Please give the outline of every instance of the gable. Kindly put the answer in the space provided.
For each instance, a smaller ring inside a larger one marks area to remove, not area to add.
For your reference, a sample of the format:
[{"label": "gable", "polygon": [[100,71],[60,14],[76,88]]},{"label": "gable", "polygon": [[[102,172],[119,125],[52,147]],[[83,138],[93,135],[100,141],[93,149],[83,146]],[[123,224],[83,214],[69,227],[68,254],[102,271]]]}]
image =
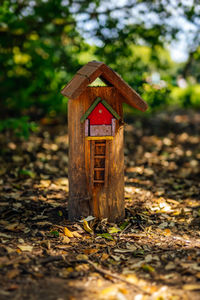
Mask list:
[{"label": "gable", "polygon": [[90,84],[98,77],[104,82],[109,85],[111,85],[115,87],[123,97],[124,101],[125,102],[138,110],[145,111],[148,107],[145,101],[137,94],[135,90],[130,87],[118,74],[106,65],[104,63],[95,61],[91,61],[80,69],[68,84],[65,86],[61,92],[65,96],[71,99],[75,99],[79,97],[85,90],[89,84]]},{"label": "gable", "polygon": [[[103,101],[99,96],[92,104],[81,118],[81,123],[83,123],[87,118],[93,121],[94,123],[95,118],[99,120],[97,121],[100,122],[100,119],[103,118],[108,121],[108,118],[109,120],[111,115],[111,120],[113,117],[118,120],[121,118],[111,106],[103,99]],[[100,114],[99,110],[103,110],[102,111]],[[107,124],[106,122],[105,124]]]}]

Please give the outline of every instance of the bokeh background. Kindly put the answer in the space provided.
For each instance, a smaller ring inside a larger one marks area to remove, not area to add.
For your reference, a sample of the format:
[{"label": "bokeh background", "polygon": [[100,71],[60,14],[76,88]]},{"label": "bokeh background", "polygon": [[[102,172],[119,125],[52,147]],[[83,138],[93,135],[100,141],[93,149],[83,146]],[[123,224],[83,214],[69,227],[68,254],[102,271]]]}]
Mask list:
[{"label": "bokeh background", "polygon": [[[30,130],[35,130],[40,119],[44,123],[52,122],[64,116],[66,119],[67,105],[67,99],[60,94],[60,90],[73,76],[81,66],[91,60],[103,61],[120,74],[149,104],[149,111],[145,114],[152,114],[157,110],[200,109],[200,4],[198,0],[183,1],[175,0],[122,0],[118,1],[92,0],[2,0],[0,7],[0,106],[0,131],[9,129],[22,136],[28,137]],[[130,108],[125,107],[125,113],[137,113]]]}]

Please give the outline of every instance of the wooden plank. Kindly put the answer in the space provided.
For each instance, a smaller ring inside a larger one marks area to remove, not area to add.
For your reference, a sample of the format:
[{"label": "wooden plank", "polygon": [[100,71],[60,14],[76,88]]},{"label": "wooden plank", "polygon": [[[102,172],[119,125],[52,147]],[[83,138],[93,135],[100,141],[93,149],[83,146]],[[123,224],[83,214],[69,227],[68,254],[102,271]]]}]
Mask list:
[{"label": "wooden plank", "polygon": [[83,76],[87,77],[90,83],[90,84],[98,77],[102,74],[102,72],[99,68],[99,64],[98,66],[91,65],[93,66],[91,66],[87,64],[87,65],[84,66],[76,73],[79,74]]},{"label": "wooden plank", "polygon": [[100,66],[105,64],[102,62],[93,60],[93,61],[88,62],[88,64],[87,65],[95,67],[100,67]]},{"label": "wooden plank", "polygon": [[87,77],[78,74],[77,73],[69,83],[67,86],[66,85],[62,91],[61,90],[62,95],[63,95],[70,98],[70,99],[74,99],[78,97],[85,89],[88,85],[90,83]]},{"label": "wooden plank", "polygon": [[115,136],[116,128],[116,119],[113,118],[112,121],[112,136]]},{"label": "wooden plank", "polygon": [[93,188],[94,184],[94,163],[95,147],[95,141],[91,141],[90,144],[91,142],[91,146],[90,161],[90,187]]},{"label": "wooden plank", "polygon": [[115,72],[110,68],[104,64],[105,65],[101,65],[100,69],[102,70],[102,74],[101,77],[102,77],[116,87],[120,93],[124,96],[124,102],[125,102],[141,111],[145,111],[148,107],[147,103],[138,95],[136,91],[131,88],[121,77],[120,75]]},{"label": "wooden plank", "polygon": [[69,160],[68,167],[69,189],[68,212],[69,220],[79,219],[80,216],[85,216],[89,215],[90,211],[90,206],[91,196],[89,193],[87,183],[87,178],[85,170],[85,156],[84,154],[85,144],[89,143],[85,140],[84,125],[80,123],[80,118],[83,113],[84,109],[84,100],[82,106],[79,99],[74,100],[68,100],[68,123],[69,145]]},{"label": "wooden plank", "polygon": [[105,161],[105,167],[104,180],[105,184],[104,182],[106,189],[108,185],[108,180],[109,164],[110,163],[109,156],[110,144],[108,140],[106,142]]},{"label": "wooden plank", "polygon": [[87,118],[85,121],[85,136],[88,136],[89,134],[89,121]]},{"label": "wooden plank", "polygon": [[85,138],[88,140],[100,140],[104,139],[105,140],[112,140],[113,138],[113,136],[107,136],[95,137],[89,136]]},{"label": "wooden plank", "polygon": [[104,180],[94,180],[94,183],[104,183]]},{"label": "wooden plank", "polygon": [[101,146],[105,147],[106,145],[106,143],[100,143],[96,144],[96,147],[101,147]]}]

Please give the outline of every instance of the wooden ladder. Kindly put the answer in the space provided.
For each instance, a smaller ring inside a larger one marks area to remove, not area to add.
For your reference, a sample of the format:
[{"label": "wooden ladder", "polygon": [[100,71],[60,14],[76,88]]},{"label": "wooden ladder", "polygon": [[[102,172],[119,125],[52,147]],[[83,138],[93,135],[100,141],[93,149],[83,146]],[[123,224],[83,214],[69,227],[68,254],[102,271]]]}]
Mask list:
[{"label": "wooden ladder", "polygon": [[93,142],[92,140],[91,159],[91,180],[92,186],[97,185],[104,185],[107,183],[108,169],[107,163],[108,161],[108,141],[104,140],[94,140]]}]

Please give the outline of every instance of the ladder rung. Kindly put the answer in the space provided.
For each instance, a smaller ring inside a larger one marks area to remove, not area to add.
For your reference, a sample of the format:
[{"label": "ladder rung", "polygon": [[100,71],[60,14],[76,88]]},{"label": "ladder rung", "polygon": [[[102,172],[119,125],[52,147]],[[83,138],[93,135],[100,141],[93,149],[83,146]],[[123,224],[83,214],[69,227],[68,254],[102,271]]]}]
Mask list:
[{"label": "ladder rung", "polygon": [[95,158],[105,158],[105,155],[94,155]]},{"label": "ladder rung", "polygon": [[92,182],[97,183],[104,183],[104,180],[95,180]]},{"label": "ladder rung", "polygon": [[98,147],[100,146],[104,146],[105,148],[106,144],[104,143],[99,143],[94,145]]},{"label": "ladder rung", "polygon": [[94,170],[101,171],[105,170],[105,168],[103,168],[95,167]]}]

